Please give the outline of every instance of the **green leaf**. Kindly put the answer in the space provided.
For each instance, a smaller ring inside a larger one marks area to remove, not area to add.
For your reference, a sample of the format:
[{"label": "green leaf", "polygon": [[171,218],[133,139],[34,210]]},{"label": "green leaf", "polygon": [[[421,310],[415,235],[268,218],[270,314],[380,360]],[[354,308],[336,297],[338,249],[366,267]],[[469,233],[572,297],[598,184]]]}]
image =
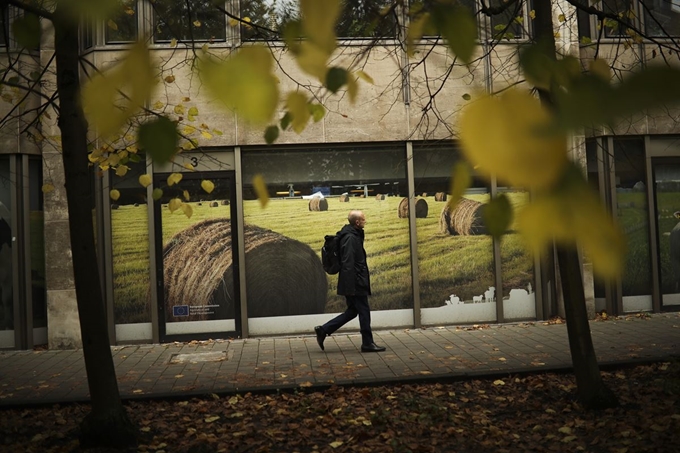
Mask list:
[{"label": "green leaf", "polygon": [[450,50],[461,60],[468,65],[471,61],[477,44],[478,37],[476,20],[468,8],[461,6],[440,5],[435,5],[434,13],[431,18],[434,22],[441,35],[446,39]]},{"label": "green leaf", "polygon": [[328,70],[326,77],[326,86],[332,93],[336,93],[341,87],[347,83],[348,75],[347,71],[345,69],[337,67],[333,67]]},{"label": "green leaf", "polygon": [[163,190],[159,188],[155,188],[152,193],[152,199],[156,201],[160,200],[163,195]]},{"label": "green leaf", "polygon": [[312,103],[308,104],[308,108],[312,116],[313,120],[315,123],[323,119],[325,115],[326,111],[322,104],[310,104]]},{"label": "green leaf", "polygon": [[281,130],[285,131],[288,128],[292,121],[292,115],[291,113],[287,111],[281,119],[280,122],[280,126]]},{"label": "green leaf", "polygon": [[467,93],[466,93],[462,95],[462,98],[467,101],[471,100],[471,95]]},{"label": "green leaf", "polygon": [[290,92],[286,100],[286,107],[292,116],[292,127],[295,132],[299,134],[305,129],[311,115],[308,106],[308,101],[306,96],[297,92]]},{"label": "green leaf", "polygon": [[132,153],[134,154],[129,154],[128,157],[129,161],[133,163],[138,163],[142,161],[141,157],[137,154]]},{"label": "green leaf", "polygon": [[40,19],[35,15],[26,11],[23,16],[16,19],[12,25],[12,30],[14,37],[21,47],[31,49],[39,48],[41,37],[41,30]]},{"label": "green leaf", "polygon": [[238,114],[246,120],[255,123],[270,123],[278,104],[279,98],[278,80],[273,73],[274,60],[269,49],[261,45],[242,48],[235,56],[223,62],[208,58],[201,61],[199,65],[203,81],[211,95],[224,103],[229,107],[236,109]]},{"label": "green leaf", "polygon": [[267,144],[271,144],[275,142],[279,136],[279,130],[278,126],[274,125],[273,125],[266,128],[264,135],[265,140]]},{"label": "green leaf", "polygon": [[140,126],[138,134],[139,146],[148,152],[154,162],[161,164],[169,161],[173,157],[177,150],[179,137],[177,130],[176,124],[162,115],[156,120],[148,122]]},{"label": "green leaf", "polygon": [[483,221],[489,232],[494,238],[500,238],[509,228],[512,222],[513,214],[513,208],[506,194],[502,194],[493,199],[483,207]]}]

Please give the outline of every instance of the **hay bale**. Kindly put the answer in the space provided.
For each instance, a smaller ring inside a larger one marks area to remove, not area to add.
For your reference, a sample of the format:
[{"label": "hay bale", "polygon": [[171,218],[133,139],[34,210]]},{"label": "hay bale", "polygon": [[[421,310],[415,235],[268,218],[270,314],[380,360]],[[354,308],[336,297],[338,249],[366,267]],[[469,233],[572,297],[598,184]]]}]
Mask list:
[{"label": "hay bale", "polygon": [[444,234],[459,235],[465,236],[471,235],[489,234],[483,222],[483,212],[484,206],[482,203],[466,198],[462,198],[451,213],[448,204],[443,208],[440,217],[440,232]]},{"label": "hay bale", "polygon": [[226,206],[230,204],[230,201],[228,200],[222,200],[220,203],[221,205]]},{"label": "hay bale", "polygon": [[[163,250],[164,264],[164,303],[167,321],[219,319],[234,318],[235,305],[240,303],[234,293],[233,275],[231,221],[226,218],[216,218],[199,222],[173,236]],[[307,245],[272,231],[246,224],[244,230],[245,250],[245,267],[248,278],[247,283],[248,317],[281,316],[324,313],[328,289],[326,276],[318,255]],[[178,305],[216,305],[213,314],[202,314],[174,319],[172,307]]]},{"label": "hay bale", "polygon": [[324,198],[315,197],[309,200],[309,211],[327,211],[328,209],[328,203],[326,199]]},{"label": "hay bale", "polygon": [[428,196],[427,192],[423,192],[421,196],[423,197],[427,197]]},{"label": "hay bale", "polygon": [[447,194],[444,192],[439,192],[435,193],[435,201],[442,202],[446,202],[447,200]]},{"label": "hay bale", "polygon": [[339,201],[342,202],[349,202],[349,195],[347,194],[343,194],[339,197]]},{"label": "hay bale", "polygon": [[110,206],[112,210],[117,210],[119,207],[119,205],[115,204],[111,204],[111,206]]},{"label": "hay bale", "polygon": [[139,205],[139,203],[134,203],[133,205],[134,207],[138,207]]},{"label": "hay bale", "polygon": [[376,200],[381,201],[385,200],[385,195],[383,194],[379,194],[377,195],[376,196]]},{"label": "hay bale", "polygon": [[209,206],[212,207],[218,207],[219,205],[217,201],[213,201],[211,202],[210,202]]},{"label": "hay bale", "polygon": [[[429,210],[427,202],[422,198],[418,198],[415,202],[415,208],[416,218],[426,218]],[[409,214],[408,205],[408,198],[403,198],[400,202],[398,209],[398,218],[408,218]]]}]

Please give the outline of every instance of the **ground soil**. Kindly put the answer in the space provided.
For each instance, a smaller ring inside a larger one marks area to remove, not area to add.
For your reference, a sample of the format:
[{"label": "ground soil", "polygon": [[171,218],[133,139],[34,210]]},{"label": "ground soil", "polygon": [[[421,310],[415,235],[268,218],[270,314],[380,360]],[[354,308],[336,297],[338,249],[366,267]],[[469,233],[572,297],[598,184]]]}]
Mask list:
[{"label": "ground soil", "polygon": [[[649,452],[670,453],[680,451],[680,360],[602,371],[605,382],[620,398],[620,408],[587,412],[577,403],[575,380],[572,374],[513,375],[494,379],[367,387],[333,387],[323,392],[303,387],[296,391],[271,394],[214,395],[186,400],[140,400],[125,403],[131,418],[141,429],[139,446],[128,451],[181,453],[250,452],[509,452],[557,452],[628,453]],[[79,452],[77,424],[90,409],[86,404],[73,404],[44,407],[0,409],[0,452]],[[88,450],[103,453],[111,450]]]}]

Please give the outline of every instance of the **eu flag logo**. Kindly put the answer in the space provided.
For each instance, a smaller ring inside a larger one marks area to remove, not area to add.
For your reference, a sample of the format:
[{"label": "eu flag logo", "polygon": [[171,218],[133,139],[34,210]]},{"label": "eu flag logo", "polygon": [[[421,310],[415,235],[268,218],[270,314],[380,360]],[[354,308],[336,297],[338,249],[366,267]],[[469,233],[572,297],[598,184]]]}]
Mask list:
[{"label": "eu flag logo", "polygon": [[187,305],[175,305],[177,306],[173,306],[173,315],[174,317],[178,317],[189,316],[189,306]]}]

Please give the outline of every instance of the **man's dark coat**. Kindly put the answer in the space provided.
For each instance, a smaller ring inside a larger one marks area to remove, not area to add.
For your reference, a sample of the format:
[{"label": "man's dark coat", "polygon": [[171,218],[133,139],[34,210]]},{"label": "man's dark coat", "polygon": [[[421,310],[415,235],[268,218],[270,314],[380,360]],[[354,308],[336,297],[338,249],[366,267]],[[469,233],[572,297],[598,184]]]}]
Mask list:
[{"label": "man's dark coat", "polygon": [[339,274],[337,295],[371,295],[370,278],[366,258],[366,253],[363,246],[364,240],[364,231],[347,223],[339,232],[341,249],[341,256],[342,260],[341,267]]}]

